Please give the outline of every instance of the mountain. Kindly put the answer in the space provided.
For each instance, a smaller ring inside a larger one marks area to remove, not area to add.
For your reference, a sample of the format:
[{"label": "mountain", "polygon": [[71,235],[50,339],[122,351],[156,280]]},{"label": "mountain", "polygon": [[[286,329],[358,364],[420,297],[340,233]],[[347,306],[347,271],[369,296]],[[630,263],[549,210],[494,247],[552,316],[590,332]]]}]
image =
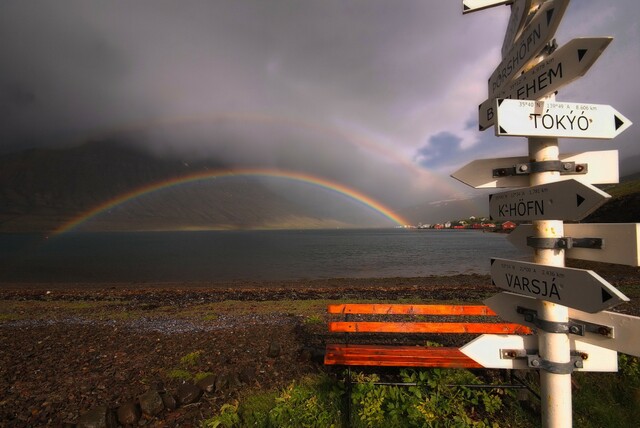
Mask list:
[{"label": "mountain", "polygon": [[620,160],[620,174],[626,177],[632,176],[636,176],[640,175],[640,155],[636,155],[631,157],[625,158]]},{"label": "mountain", "polygon": [[636,173],[620,179],[620,183],[612,186],[604,186],[603,190],[611,195],[612,198],[582,221],[589,223],[636,223],[640,222],[640,173]]},{"label": "mountain", "polygon": [[401,215],[416,224],[420,223],[427,224],[441,223],[452,220],[469,218],[470,216],[483,217],[488,217],[489,211],[488,197],[486,194],[466,199],[455,199],[438,201],[425,203],[408,208],[400,211]]},{"label": "mountain", "polygon": [[225,165],[215,161],[188,162],[180,160],[159,159],[142,150],[115,141],[100,141],[63,149],[32,149],[0,156],[0,231],[53,231],[104,204],[138,189],[168,183],[161,191],[144,193],[124,203],[105,206],[104,213],[80,225],[83,230],[157,230],[265,228],[332,228],[353,226],[341,218],[319,217],[306,205],[297,203],[276,192],[257,178],[246,176],[225,180],[210,179],[179,186],[170,186],[181,178],[225,169]]}]

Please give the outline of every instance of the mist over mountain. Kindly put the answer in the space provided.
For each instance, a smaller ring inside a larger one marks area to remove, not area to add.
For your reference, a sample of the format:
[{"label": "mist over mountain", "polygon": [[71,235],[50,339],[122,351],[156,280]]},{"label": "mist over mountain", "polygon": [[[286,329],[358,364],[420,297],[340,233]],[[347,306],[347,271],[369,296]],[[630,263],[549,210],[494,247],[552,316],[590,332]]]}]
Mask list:
[{"label": "mist over mountain", "polygon": [[196,161],[157,158],[128,144],[112,141],[100,141],[63,149],[32,149],[0,156],[0,231],[52,231],[104,204],[138,189],[164,182],[170,183],[195,174],[212,174],[212,178],[190,183],[162,187],[157,191],[144,193],[121,204],[114,204],[78,227],[83,230],[170,230],[205,229],[305,228],[363,227],[380,225],[380,215],[343,200],[337,202],[347,206],[331,210],[326,200],[334,197],[318,189],[311,198],[296,201],[291,195],[302,191],[289,182],[278,185],[250,176],[214,177],[216,171],[223,171],[227,166],[214,160]]}]

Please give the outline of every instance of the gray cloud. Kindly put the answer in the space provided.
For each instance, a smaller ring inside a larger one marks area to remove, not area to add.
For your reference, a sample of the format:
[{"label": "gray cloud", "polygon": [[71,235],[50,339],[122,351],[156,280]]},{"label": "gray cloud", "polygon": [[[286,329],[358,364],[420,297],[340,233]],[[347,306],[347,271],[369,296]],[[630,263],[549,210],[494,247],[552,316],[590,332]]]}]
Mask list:
[{"label": "gray cloud", "polygon": [[[436,199],[449,193],[448,173],[479,156],[524,154],[526,144],[508,143],[476,128],[477,105],[487,97],[486,80],[496,66],[510,8],[502,6],[463,16],[460,2],[433,0],[320,0],[316,1],[280,0],[151,1],[121,2],[91,0],[22,1],[0,2],[0,152],[31,146],[74,144],[95,136],[127,138],[166,156],[217,157],[237,165],[256,165],[305,171],[349,185],[390,204],[407,205],[416,200]],[[573,37],[614,34],[617,39],[585,79],[566,89],[566,100],[613,104],[636,124],[611,144],[628,156],[639,152],[640,107],[634,98],[639,86],[631,71],[640,67],[638,22],[640,3],[634,0],[609,3],[582,0],[571,4],[557,35],[561,44]]]}]

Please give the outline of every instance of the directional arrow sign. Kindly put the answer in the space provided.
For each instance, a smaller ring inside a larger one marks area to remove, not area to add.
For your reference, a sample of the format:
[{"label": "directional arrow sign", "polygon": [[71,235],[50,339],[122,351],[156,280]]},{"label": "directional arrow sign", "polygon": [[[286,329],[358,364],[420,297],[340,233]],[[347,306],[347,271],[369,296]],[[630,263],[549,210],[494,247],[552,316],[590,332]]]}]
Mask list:
[{"label": "directional arrow sign", "polygon": [[496,6],[501,5],[508,3],[514,0],[463,0],[463,14],[469,13]]},{"label": "directional arrow sign", "polygon": [[519,35],[525,24],[526,19],[531,9],[531,4],[532,0],[515,0],[511,6],[511,13],[501,51],[503,59],[512,47],[513,43]]},{"label": "directional arrow sign", "polygon": [[[565,254],[568,258],[634,266],[640,266],[640,223],[587,223],[577,224],[565,223],[564,228],[564,234],[568,237],[575,238],[598,238],[603,240],[603,246],[599,249],[594,249],[574,247],[565,250]],[[535,230],[532,224],[522,224],[509,234],[507,240],[516,247],[524,251],[532,248],[527,246],[527,237],[535,236]]]},{"label": "directional arrow sign", "polygon": [[549,0],[542,4],[529,24],[525,27],[503,59],[489,79],[489,94],[492,98],[507,85],[517,73],[527,65],[529,61],[538,55],[548,41],[552,39],[566,9],[570,0]]},{"label": "directional arrow sign", "polygon": [[[527,355],[538,355],[538,337],[534,335],[528,336],[483,334],[459,349],[463,353],[486,368],[507,369],[529,369],[527,358],[511,358],[506,354],[511,354],[515,351],[525,351]],[[570,345],[572,351],[587,355],[587,359],[583,359],[583,367],[575,369],[579,371],[600,372],[616,372],[618,368],[618,360],[616,351],[589,344],[589,343],[571,338]]]},{"label": "directional arrow sign", "polygon": [[584,75],[595,62],[613,39],[612,37],[600,37],[596,38],[576,38],[558,49],[538,64],[529,70],[479,106],[479,129],[483,131],[495,123],[495,98],[522,99],[537,100],[552,93],[576,79]]},{"label": "directional arrow sign", "polygon": [[626,130],[632,122],[609,105],[574,103],[551,101],[538,101],[503,99],[497,99],[497,124],[495,128],[497,136],[553,137],[588,138],[611,139]]},{"label": "directional arrow sign", "polygon": [[492,283],[498,287],[509,291],[592,313],[607,309],[629,300],[626,296],[593,271],[571,268],[551,266],[496,258],[491,260],[491,275]]},{"label": "directional arrow sign", "polygon": [[[596,329],[587,329],[583,336],[570,335],[577,338],[581,341],[634,356],[640,356],[640,317],[605,311],[593,314],[569,308],[569,317],[572,321],[589,323]],[[522,314],[518,312],[518,307],[537,311],[538,303],[535,299],[515,294],[503,292],[495,295],[483,302],[499,315],[504,320],[528,326],[535,329],[537,327],[531,322],[527,322]],[[598,325],[604,327],[605,331],[610,330],[611,334],[600,334]]]},{"label": "directional arrow sign", "polygon": [[499,221],[510,220],[522,221],[533,220],[557,220],[578,221],[582,219],[606,202],[610,195],[591,185],[581,183],[575,180],[567,180],[525,188],[489,195],[490,219]]},{"label": "directional arrow sign", "polygon": [[[525,187],[529,185],[529,174],[507,175],[494,177],[493,170],[513,168],[517,165],[530,163],[529,157],[511,157],[474,160],[455,172],[450,176],[474,188],[504,188]],[[559,155],[562,163],[570,162],[587,165],[587,172],[583,174],[560,175],[558,181],[574,180],[587,184],[611,184],[619,182],[618,161],[618,151],[614,150],[563,154]]]}]

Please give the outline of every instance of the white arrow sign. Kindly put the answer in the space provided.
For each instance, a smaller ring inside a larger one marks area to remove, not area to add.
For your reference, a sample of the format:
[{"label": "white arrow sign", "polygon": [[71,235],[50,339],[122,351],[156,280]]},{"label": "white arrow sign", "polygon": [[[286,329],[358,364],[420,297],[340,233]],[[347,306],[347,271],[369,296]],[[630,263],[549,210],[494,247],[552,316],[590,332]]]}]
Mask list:
[{"label": "white arrow sign", "polygon": [[556,220],[579,221],[595,210],[609,199],[610,195],[589,184],[583,184],[573,179],[551,183],[489,195],[490,213],[491,219],[500,221],[509,220],[525,221],[530,220]]},{"label": "white arrow sign", "polygon": [[[529,369],[527,358],[514,358],[509,356],[518,351],[523,351],[528,355],[538,355],[538,337],[534,335],[528,336],[483,334],[459,349],[460,351],[486,368],[505,369]],[[589,344],[583,341],[571,338],[570,343],[571,350],[581,354],[586,354],[587,358],[582,361],[583,367],[574,369],[578,371],[599,372],[616,372],[618,368],[618,360],[616,351]]]},{"label": "white arrow sign", "polygon": [[630,300],[626,296],[593,271],[571,268],[551,266],[496,258],[491,260],[491,267],[490,271],[492,282],[496,286],[505,290],[592,313],[607,309]]},{"label": "white arrow sign", "polygon": [[[602,248],[594,249],[574,247],[569,249],[565,249],[565,254],[568,258],[634,266],[640,266],[640,223],[590,223],[574,224],[568,223],[564,225],[564,235],[573,238],[598,238],[603,240]],[[507,240],[516,247],[524,251],[532,248],[527,246],[527,237],[535,236],[535,230],[532,224],[522,224],[509,234]]]},{"label": "white arrow sign", "polygon": [[[581,341],[634,356],[640,356],[640,317],[605,311],[593,314],[569,308],[569,318],[574,321],[586,322],[596,327],[594,332],[587,329],[583,336],[569,335],[577,338]],[[499,315],[504,320],[528,326],[535,329],[534,323],[525,321],[523,314],[518,312],[518,307],[533,310],[537,309],[538,303],[535,299],[515,294],[503,292],[495,295],[483,302]],[[598,333],[598,326],[602,326],[611,331],[610,335]]]},{"label": "white arrow sign", "polygon": [[548,41],[552,39],[566,9],[570,0],[549,0],[542,4],[529,24],[525,27],[503,59],[489,79],[489,94],[492,98],[505,87],[519,71],[523,69],[534,58],[539,54]]},{"label": "white arrow sign", "polygon": [[609,105],[574,103],[551,101],[539,101],[504,99],[498,99],[496,109],[497,121],[495,129],[497,136],[556,137],[607,139],[612,139],[625,130],[631,125],[631,121]]},{"label": "white arrow sign", "polygon": [[477,11],[496,6],[501,5],[508,3],[514,0],[463,0],[463,14]]},{"label": "white arrow sign", "polygon": [[613,39],[612,37],[599,37],[595,38],[575,38],[565,45],[559,48],[545,59],[508,85],[501,91],[488,99],[479,106],[479,129],[483,131],[495,123],[495,98],[522,99],[537,100],[552,93],[576,79],[584,75],[595,62]]},{"label": "white arrow sign", "polygon": [[503,59],[512,47],[513,43],[519,35],[525,24],[528,15],[531,9],[531,4],[532,0],[515,0],[511,6],[511,13],[504,39],[501,51]]},{"label": "white arrow sign", "polygon": [[[494,170],[513,168],[519,165],[530,163],[529,156],[517,157],[495,158],[474,160],[455,172],[450,176],[474,188],[506,188],[525,187],[529,185],[529,174],[494,176]],[[619,182],[618,159],[618,151],[615,150],[560,154],[560,162],[573,162],[578,165],[586,165],[587,169],[585,174],[577,174],[559,175],[558,180],[563,181],[572,179],[587,184],[613,184]]]}]

